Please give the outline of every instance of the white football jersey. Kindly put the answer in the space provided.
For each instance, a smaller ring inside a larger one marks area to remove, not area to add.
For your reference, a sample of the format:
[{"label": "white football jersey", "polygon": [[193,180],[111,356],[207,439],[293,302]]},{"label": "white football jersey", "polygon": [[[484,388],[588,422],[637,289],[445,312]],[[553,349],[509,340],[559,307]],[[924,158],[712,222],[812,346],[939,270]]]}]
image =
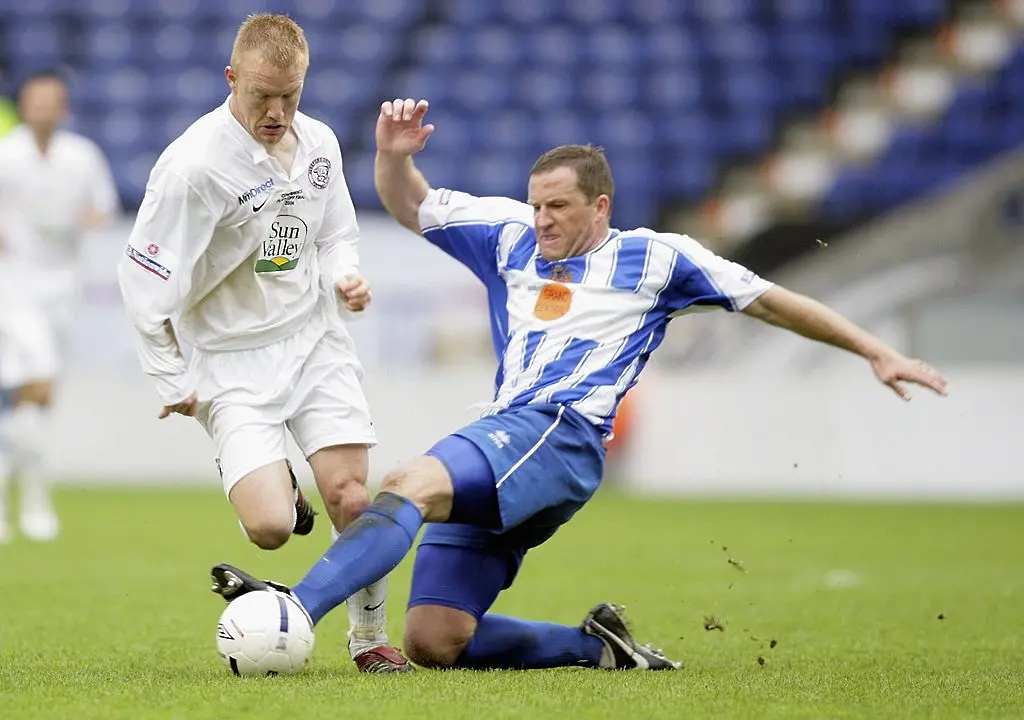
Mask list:
[{"label": "white football jersey", "polygon": [[333,281],[358,271],[356,215],[343,174],[339,142],[328,125],[297,112],[293,125],[299,143],[290,173],[234,119],[227,102],[198,120],[163,152],[151,173],[138,216],[117,271],[126,307],[141,337],[140,356],[145,371],[156,379],[159,394],[168,405],[180,401],[193,391],[170,322],[175,317],[182,339],[190,346],[209,351],[252,349],[283,340],[315,322],[325,323],[324,297],[333,297]]},{"label": "white football jersey", "polygon": [[77,262],[80,242],[86,230],[86,218],[91,213],[110,215],[118,211],[118,197],[109,166],[99,147],[89,139],[67,130],[59,130],[52,136],[46,154],[42,154],[30,129],[19,124],[0,140],[0,240],[3,244],[3,262],[11,272],[10,277],[21,289],[34,295],[71,291],[77,284]]},{"label": "white football jersey", "polygon": [[494,398],[488,412],[534,403],[556,403],[572,407],[608,437],[619,401],[637,380],[652,352],[660,345],[670,319],[680,314],[718,308],[739,312],[773,285],[737,264],[717,256],[688,236],[657,232],[644,228],[626,231],[612,230],[598,246],[586,254],[550,263],[538,254],[532,206],[506,198],[481,198],[445,189],[431,189],[418,211],[423,237],[468,267],[484,283],[488,291],[493,341],[499,361]]}]

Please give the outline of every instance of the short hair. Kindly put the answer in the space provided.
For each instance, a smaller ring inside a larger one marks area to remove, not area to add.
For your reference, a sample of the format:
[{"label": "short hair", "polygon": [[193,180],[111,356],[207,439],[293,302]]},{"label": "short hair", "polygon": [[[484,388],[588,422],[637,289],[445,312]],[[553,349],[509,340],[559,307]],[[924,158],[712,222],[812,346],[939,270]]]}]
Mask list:
[{"label": "short hair", "polygon": [[240,25],[233,44],[230,61],[232,66],[237,66],[242,55],[250,51],[258,52],[260,57],[279,69],[288,69],[298,64],[308,65],[309,59],[308,44],[303,30],[291,17],[281,14],[259,13],[251,15]]},{"label": "short hair", "polygon": [[554,148],[541,155],[534,164],[530,172],[531,176],[552,171],[559,167],[571,167],[576,173],[578,186],[590,203],[594,202],[602,194],[607,195],[609,199],[613,198],[615,189],[610,166],[602,148],[589,145],[565,145]]},{"label": "short hair", "polygon": [[16,85],[14,94],[16,98],[20,99],[25,89],[30,85],[38,81],[51,80],[61,83],[66,89],[70,90],[67,74],[57,67],[48,67],[34,70],[21,77]]}]

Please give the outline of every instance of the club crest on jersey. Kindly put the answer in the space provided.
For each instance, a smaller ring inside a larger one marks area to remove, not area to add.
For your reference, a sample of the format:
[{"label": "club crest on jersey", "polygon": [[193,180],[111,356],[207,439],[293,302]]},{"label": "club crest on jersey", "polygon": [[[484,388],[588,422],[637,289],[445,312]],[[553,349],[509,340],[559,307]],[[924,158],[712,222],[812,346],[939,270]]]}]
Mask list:
[{"label": "club crest on jersey", "polygon": [[256,273],[286,272],[296,268],[308,234],[308,228],[300,218],[289,215],[279,215],[271,224],[268,237],[261,245],[254,269]]},{"label": "club crest on jersey", "polygon": [[308,169],[308,177],[311,184],[318,189],[325,189],[328,185],[331,166],[330,160],[324,157],[318,157],[311,162]]},{"label": "club crest on jersey", "polygon": [[534,316],[543,321],[551,321],[563,317],[570,309],[572,302],[572,290],[567,286],[559,282],[552,282],[547,284],[542,288],[534,308]]},{"label": "club crest on jersey", "polygon": [[553,282],[564,283],[572,283],[574,280],[572,269],[568,265],[559,263],[552,266],[550,270],[550,278]]}]

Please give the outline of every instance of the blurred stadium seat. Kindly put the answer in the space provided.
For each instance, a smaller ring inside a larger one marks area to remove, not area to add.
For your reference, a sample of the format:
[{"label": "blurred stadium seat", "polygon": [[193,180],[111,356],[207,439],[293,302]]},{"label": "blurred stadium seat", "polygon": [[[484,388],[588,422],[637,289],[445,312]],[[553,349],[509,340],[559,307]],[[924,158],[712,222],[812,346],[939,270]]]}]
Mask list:
[{"label": "blurred stadium seat", "polygon": [[[248,13],[264,9],[288,12],[305,25],[314,57],[303,108],[336,128],[352,168],[366,166],[377,102],[397,95],[430,98],[438,130],[424,159],[442,178],[472,191],[523,196],[525,159],[558,142],[593,142],[605,146],[617,161],[618,191],[616,225],[653,224],[663,205],[696,201],[713,191],[721,171],[735,161],[754,160],[771,150],[787,118],[826,108],[838,77],[881,69],[893,42],[907,32],[934,32],[949,16],[945,0],[860,0],[854,3],[799,0],[297,0],[201,2],[197,0],[0,0],[0,65],[13,79],[37,67],[63,63],[75,72],[76,125],[110,152],[125,207],[135,207],[143,192],[140,164],[161,150],[188,121],[219,103],[226,93],[220,76],[237,23]],[[939,123],[899,128],[890,148],[875,162],[841,171],[822,202],[821,212],[835,220],[890,208],[1024,140],[1024,53],[1019,48],[1009,63],[988,80],[962,87]],[[371,178],[349,179],[357,204],[377,206]]]}]

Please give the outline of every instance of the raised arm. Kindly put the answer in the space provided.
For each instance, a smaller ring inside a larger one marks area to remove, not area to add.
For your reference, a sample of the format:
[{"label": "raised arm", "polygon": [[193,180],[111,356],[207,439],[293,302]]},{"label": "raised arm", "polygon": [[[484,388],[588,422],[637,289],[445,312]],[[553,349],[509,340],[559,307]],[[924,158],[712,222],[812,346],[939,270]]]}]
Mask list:
[{"label": "raised arm", "polygon": [[940,395],[946,395],[947,380],[923,361],[907,358],[837,312],[817,301],[775,285],[746,307],[743,312],[765,322],[799,334],[807,338],[847,350],[867,359],[879,380],[890,387],[905,401],[911,398],[910,392],[901,384],[907,382],[926,387]]},{"label": "raised arm", "polygon": [[423,148],[434,129],[433,125],[423,125],[422,121],[428,109],[427,100],[397,99],[382,104],[376,128],[375,186],[384,207],[400,224],[419,235],[421,231],[418,215],[419,209],[431,187],[413,163],[412,156]]}]

